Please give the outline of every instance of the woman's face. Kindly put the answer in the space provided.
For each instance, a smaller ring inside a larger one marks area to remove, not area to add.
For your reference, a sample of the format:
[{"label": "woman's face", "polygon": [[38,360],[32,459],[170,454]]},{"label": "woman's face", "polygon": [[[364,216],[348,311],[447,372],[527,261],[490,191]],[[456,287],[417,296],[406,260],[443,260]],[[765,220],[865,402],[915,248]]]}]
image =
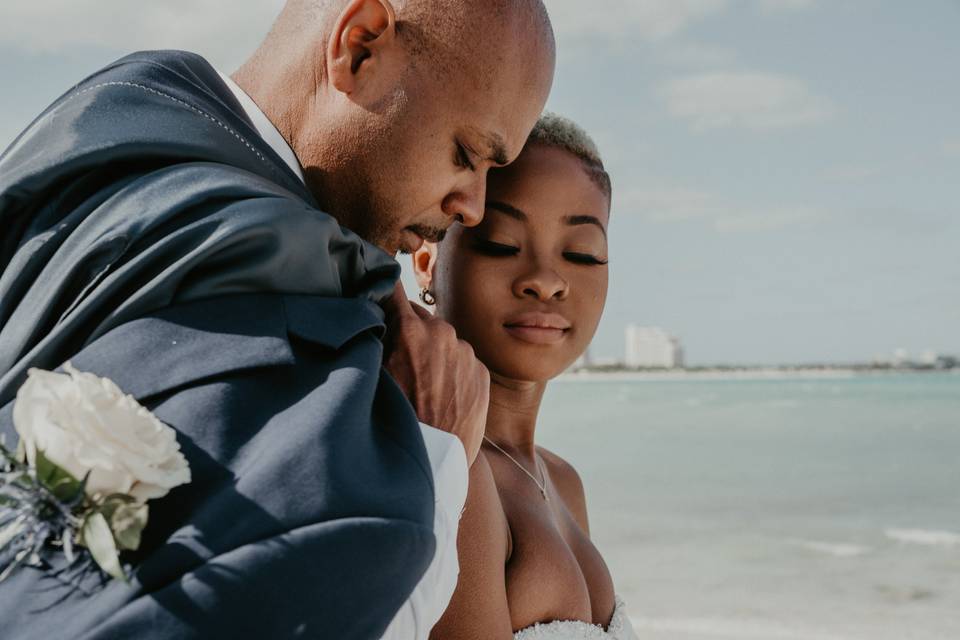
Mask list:
[{"label": "woman's face", "polygon": [[[581,161],[569,152],[534,144],[523,151],[515,164],[490,173],[484,221],[471,229],[455,224],[438,248],[423,248],[414,257],[418,280],[435,292],[439,316],[454,326],[460,338],[470,343],[491,372],[514,380],[545,381],[567,369],[587,348],[597,328],[606,299],[608,280],[606,228],[609,216],[608,196],[590,179]],[[436,260],[431,272],[430,251],[436,251]]]}]

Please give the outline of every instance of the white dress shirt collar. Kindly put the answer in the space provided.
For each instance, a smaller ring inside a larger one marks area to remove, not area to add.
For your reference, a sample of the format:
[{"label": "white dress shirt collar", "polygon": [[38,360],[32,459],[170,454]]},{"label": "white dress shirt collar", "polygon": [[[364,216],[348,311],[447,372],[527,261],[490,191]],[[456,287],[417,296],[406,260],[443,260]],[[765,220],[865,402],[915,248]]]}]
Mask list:
[{"label": "white dress shirt collar", "polygon": [[218,71],[221,78],[231,90],[251,121],[261,137],[284,161],[301,181],[305,182],[303,172],[298,160],[292,149],[274,125],[250,97],[227,75]]}]

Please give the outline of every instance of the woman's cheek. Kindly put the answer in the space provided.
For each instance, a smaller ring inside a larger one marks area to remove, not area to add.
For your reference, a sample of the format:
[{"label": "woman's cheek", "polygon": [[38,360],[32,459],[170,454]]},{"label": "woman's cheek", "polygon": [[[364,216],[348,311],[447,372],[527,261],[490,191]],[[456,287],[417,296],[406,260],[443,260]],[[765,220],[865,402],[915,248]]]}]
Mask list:
[{"label": "woman's cheek", "polygon": [[438,308],[440,316],[452,324],[461,338],[471,341],[484,337],[476,335],[476,325],[486,315],[490,313],[491,309],[482,305],[486,294],[487,280],[482,269],[478,267],[477,261],[464,257],[454,261],[445,272],[438,291]]}]

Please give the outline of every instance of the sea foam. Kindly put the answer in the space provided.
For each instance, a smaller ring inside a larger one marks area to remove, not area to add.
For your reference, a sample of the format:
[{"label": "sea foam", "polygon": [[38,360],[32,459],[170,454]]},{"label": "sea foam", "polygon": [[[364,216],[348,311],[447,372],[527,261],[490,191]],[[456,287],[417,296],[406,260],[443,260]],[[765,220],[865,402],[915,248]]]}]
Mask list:
[{"label": "sea foam", "polygon": [[685,638],[698,639],[727,638],[739,640],[853,640],[849,637],[811,629],[800,629],[771,621],[742,619],[708,618],[652,618],[631,616],[631,621],[636,631],[661,632],[675,634],[684,634]]},{"label": "sea foam", "polygon": [[885,530],[885,534],[888,538],[902,543],[922,545],[926,546],[949,547],[960,546],[960,534],[939,530],[911,529],[903,529],[891,528]]},{"label": "sea foam", "polygon": [[871,551],[871,548],[866,546],[847,543],[840,543],[801,539],[787,539],[786,542],[792,545],[811,551],[835,557],[842,557],[844,558],[861,556]]}]

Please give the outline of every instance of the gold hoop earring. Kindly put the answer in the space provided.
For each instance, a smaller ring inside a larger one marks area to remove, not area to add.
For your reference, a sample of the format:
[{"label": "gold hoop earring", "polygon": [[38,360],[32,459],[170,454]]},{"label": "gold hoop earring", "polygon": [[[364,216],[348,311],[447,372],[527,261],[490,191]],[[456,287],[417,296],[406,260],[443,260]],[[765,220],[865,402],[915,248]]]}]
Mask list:
[{"label": "gold hoop earring", "polygon": [[421,290],[419,295],[420,299],[425,305],[432,306],[436,305],[436,298],[433,292],[431,292],[427,287],[421,288]]}]

